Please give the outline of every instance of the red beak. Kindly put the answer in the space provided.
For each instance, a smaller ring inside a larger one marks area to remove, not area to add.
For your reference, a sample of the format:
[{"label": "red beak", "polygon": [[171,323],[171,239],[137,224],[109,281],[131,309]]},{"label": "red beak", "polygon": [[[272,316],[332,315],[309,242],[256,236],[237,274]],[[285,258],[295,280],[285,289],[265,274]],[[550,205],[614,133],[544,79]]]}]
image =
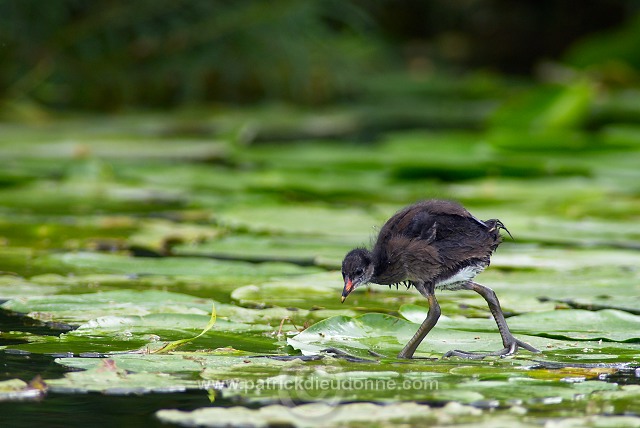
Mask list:
[{"label": "red beak", "polygon": [[353,284],[351,280],[352,279],[346,278],[345,281],[345,285],[342,293],[341,302],[343,303],[347,297],[353,290]]}]

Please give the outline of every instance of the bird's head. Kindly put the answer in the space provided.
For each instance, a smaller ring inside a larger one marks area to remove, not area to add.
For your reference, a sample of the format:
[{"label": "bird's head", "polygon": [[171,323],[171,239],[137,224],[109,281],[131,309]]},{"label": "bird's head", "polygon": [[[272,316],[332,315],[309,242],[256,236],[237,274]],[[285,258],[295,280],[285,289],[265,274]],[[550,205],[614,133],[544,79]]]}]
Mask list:
[{"label": "bird's head", "polygon": [[361,248],[356,248],[358,249],[351,250],[345,257],[342,264],[342,274],[344,282],[344,288],[342,294],[342,303],[346,299],[349,294],[359,286],[370,281],[373,276],[374,270],[372,255],[368,250]]}]

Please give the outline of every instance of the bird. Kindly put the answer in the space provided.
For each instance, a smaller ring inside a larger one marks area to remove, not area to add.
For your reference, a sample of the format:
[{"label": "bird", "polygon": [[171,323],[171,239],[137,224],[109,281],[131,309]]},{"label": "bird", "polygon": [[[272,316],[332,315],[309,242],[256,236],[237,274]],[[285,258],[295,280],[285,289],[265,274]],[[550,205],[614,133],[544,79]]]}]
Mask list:
[{"label": "bird", "polygon": [[501,230],[512,236],[499,219],[482,221],[472,215],[458,202],[448,200],[430,199],[417,202],[397,212],[381,228],[371,250],[360,247],[347,252],[342,264],[343,285],[342,302],[358,287],[370,283],[389,285],[405,284],[408,288],[412,286],[427,299],[429,306],[427,317],[410,340],[398,355],[399,358],[412,358],[419,345],[436,324],[441,314],[440,306],[435,295],[435,290],[473,290],[484,298],[496,323],[503,342],[503,349],[494,352],[484,353],[454,350],[445,353],[444,357],[458,357],[470,359],[481,359],[488,356],[513,356],[520,347],[534,353],[541,352],[532,346],[515,338],[509,329],[498,299],[493,290],[474,281],[474,277],[490,265],[490,257],[502,241]]}]

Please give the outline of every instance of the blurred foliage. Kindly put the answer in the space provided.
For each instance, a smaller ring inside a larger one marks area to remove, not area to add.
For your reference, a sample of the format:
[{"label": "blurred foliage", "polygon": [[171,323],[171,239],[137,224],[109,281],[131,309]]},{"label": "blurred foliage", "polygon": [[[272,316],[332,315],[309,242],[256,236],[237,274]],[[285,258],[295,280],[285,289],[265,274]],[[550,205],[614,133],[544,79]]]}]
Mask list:
[{"label": "blurred foliage", "polygon": [[533,130],[544,131],[579,128],[586,121],[595,93],[593,86],[590,82],[581,80],[561,86],[542,86],[519,97],[514,99],[503,108],[499,110],[493,119],[493,125],[499,128],[507,128],[521,130]]},{"label": "blurred foliage", "polygon": [[112,108],[130,104],[162,106],[216,99],[248,100],[275,96],[306,102],[318,102],[331,98],[337,90],[345,90],[373,59],[378,44],[370,33],[371,23],[365,14],[350,2],[327,0],[223,1],[158,0],[85,2],[76,0],[48,2],[27,0],[0,3],[0,36],[5,45],[0,51],[0,81],[5,88],[3,96],[17,98],[25,95],[45,104],[91,108]]},{"label": "blurred foliage", "polygon": [[37,119],[43,114],[39,107],[110,110],[128,107],[169,107],[216,102],[247,102],[278,100],[314,105],[341,100],[367,97],[371,81],[401,70],[438,84],[439,75],[477,67],[504,72],[532,73],[541,59],[559,58],[571,47],[567,60],[570,65],[616,64],[608,68],[618,80],[633,81],[640,60],[635,48],[638,44],[637,5],[633,0],[588,0],[576,8],[572,3],[549,0],[478,0],[461,2],[409,0],[405,1],[319,0],[228,1],[218,0],[141,0],[129,3],[123,0],[79,1],[0,0],[0,101],[4,102],[2,116]]},{"label": "blurred foliage", "polygon": [[572,66],[586,68],[595,68],[611,83],[621,84],[638,83],[639,79],[638,72],[640,68],[640,52],[638,48],[640,44],[640,12],[620,28],[604,33],[593,35],[578,43],[570,49],[566,56],[566,62]]},{"label": "blurred foliage", "polygon": [[638,10],[639,2],[632,0],[588,0],[577,2],[546,0],[470,0],[460,1],[438,0],[405,0],[401,2],[393,0],[376,2],[362,2],[371,11],[383,34],[405,50],[410,66],[421,67],[445,63],[470,68],[486,67],[508,73],[529,74],[534,71],[541,59],[559,58],[573,43],[587,35],[617,27]]}]

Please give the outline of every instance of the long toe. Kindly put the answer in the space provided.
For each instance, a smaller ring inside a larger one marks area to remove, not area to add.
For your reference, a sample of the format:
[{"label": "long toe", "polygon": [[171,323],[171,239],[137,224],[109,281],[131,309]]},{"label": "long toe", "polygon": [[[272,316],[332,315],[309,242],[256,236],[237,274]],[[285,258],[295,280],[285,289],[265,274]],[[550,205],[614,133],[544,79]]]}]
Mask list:
[{"label": "long toe", "polygon": [[540,353],[540,351],[529,344],[518,339],[512,336],[508,336],[506,339],[505,348],[509,351],[501,355],[506,356],[511,355],[517,353],[519,349],[524,349],[529,351],[533,353]]},{"label": "long toe", "polygon": [[529,344],[516,339],[517,347],[520,347],[529,351],[533,353],[540,353],[541,351],[535,348]]},{"label": "long toe", "polygon": [[469,359],[482,359],[488,356],[494,355],[491,353],[476,353],[458,350],[451,350],[444,354],[443,358],[454,357]]},{"label": "long toe", "polygon": [[452,356],[468,359],[482,359],[486,357],[493,356],[507,357],[516,354],[519,348],[523,348],[534,353],[540,353],[540,351],[528,344],[514,338],[506,347],[498,351],[486,353],[480,353],[457,350],[452,350],[445,353],[443,357],[454,357]]},{"label": "long toe", "polygon": [[516,353],[518,348],[518,344],[514,341],[508,346],[500,350],[492,352],[484,353],[476,352],[472,352],[457,350],[453,350],[446,353],[443,357],[450,357],[454,356],[467,359],[482,359],[486,357],[494,356],[505,357],[510,356]]}]

